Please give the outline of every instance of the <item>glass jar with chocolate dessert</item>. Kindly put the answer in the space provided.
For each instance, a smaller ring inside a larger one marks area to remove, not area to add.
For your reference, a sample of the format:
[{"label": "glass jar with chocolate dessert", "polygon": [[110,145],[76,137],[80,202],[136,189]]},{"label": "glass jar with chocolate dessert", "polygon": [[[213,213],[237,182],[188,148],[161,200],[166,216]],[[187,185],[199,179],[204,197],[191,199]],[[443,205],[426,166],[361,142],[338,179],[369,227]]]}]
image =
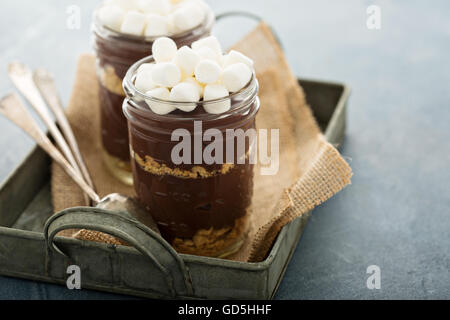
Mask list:
[{"label": "glass jar with chocolate dessert", "polygon": [[[221,66],[228,65],[221,73],[221,79],[215,79],[208,67],[212,60],[205,60],[205,70],[197,60],[194,76],[186,78],[171,88],[158,87],[145,93],[136,88],[140,76],[153,69],[153,80],[159,79],[159,64],[154,63],[153,57],[146,58],[133,65],[126,75],[124,86],[127,97],[124,101],[123,110],[128,122],[130,146],[135,190],[140,201],[147,209],[157,223],[164,238],[180,253],[214,257],[226,257],[240,249],[248,231],[253,190],[254,164],[251,160],[254,147],[255,119],[260,107],[258,92],[259,86],[253,69],[241,63],[232,64],[247,58],[234,51],[230,55],[220,56]],[[170,73],[163,62],[161,68],[166,76]],[[232,72],[243,70],[250,73],[244,76]],[[193,88],[200,91],[192,93]]]},{"label": "glass jar with chocolate dessert", "polygon": [[94,13],[93,33],[94,37],[94,47],[97,57],[97,71],[99,82],[99,93],[101,116],[101,129],[104,163],[112,174],[122,182],[132,185],[132,178],[130,164],[127,122],[122,112],[122,105],[125,95],[122,86],[122,82],[126,72],[132,64],[141,59],[152,54],[152,46],[155,39],[160,36],[169,36],[176,42],[178,46],[189,45],[193,42],[209,35],[214,24],[215,18],[213,12],[203,0],[184,0],[180,1],[162,0],[112,0],[104,2]]}]

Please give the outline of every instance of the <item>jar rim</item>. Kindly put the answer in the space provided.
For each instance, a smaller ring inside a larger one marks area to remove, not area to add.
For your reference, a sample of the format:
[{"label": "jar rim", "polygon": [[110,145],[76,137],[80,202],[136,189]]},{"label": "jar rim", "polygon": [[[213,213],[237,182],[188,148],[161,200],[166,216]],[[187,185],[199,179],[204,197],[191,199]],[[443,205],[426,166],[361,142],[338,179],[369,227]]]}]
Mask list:
[{"label": "jar rim", "polygon": [[106,36],[114,37],[119,38],[126,38],[131,41],[148,42],[153,42],[157,39],[161,37],[169,37],[175,41],[180,38],[184,37],[199,29],[212,29],[215,22],[215,17],[214,13],[209,5],[206,5],[205,8],[207,8],[205,19],[201,24],[191,29],[176,34],[172,34],[156,36],[138,36],[119,32],[112,29],[104,25],[100,20],[98,14],[99,10],[105,5],[102,3],[94,10],[93,17],[93,27],[94,31],[98,34],[106,34]]},{"label": "jar rim", "polygon": [[163,115],[159,115],[146,108],[145,109],[133,103],[132,106],[141,111],[147,113],[154,118],[172,120],[185,120],[189,121],[196,120],[215,120],[241,111],[257,98],[259,90],[259,85],[255,71],[253,71],[251,80],[249,82],[244,88],[237,92],[233,93],[226,97],[208,101],[190,102],[181,102],[162,100],[148,95],[138,90],[134,84],[134,80],[138,70],[141,65],[154,62],[153,56],[149,56],[138,61],[130,67],[123,81],[123,87],[127,97],[126,101],[133,102],[133,97],[137,96],[141,100],[154,102],[160,104],[178,107],[197,105],[197,107],[211,105],[229,100],[239,101],[229,111],[219,114],[212,114],[206,113],[188,116],[183,116],[171,114]]}]

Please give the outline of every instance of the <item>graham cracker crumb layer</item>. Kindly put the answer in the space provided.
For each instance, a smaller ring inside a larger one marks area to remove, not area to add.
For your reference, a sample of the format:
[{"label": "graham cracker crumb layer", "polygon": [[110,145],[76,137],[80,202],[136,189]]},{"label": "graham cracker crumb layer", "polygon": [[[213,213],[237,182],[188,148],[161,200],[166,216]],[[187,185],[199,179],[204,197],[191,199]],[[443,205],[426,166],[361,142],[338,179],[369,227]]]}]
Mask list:
[{"label": "graham cracker crumb layer", "polygon": [[198,255],[202,256],[217,257],[228,255],[232,253],[231,251],[239,249],[239,247],[235,248],[235,246],[244,240],[249,226],[249,219],[248,214],[243,217],[235,220],[234,226],[218,229],[211,228],[207,230],[202,229],[197,232],[192,239],[177,238],[173,241],[172,245],[177,252],[184,254]]},{"label": "graham cracker crumb layer", "polygon": [[117,75],[113,67],[108,65],[100,69],[100,80],[103,86],[109,91],[115,94],[126,97],[126,95],[123,89],[122,85],[122,81]]},{"label": "graham cracker crumb layer", "polygon": [[169,175],[181,178],[189,179],[206,178],[214,177],[214,176],[227,174],[234,168],[234,164],[226,164],[222,165],[221,169],[217,170],[209,171],[204,168],[200,166],[196,166],[189,170],[183,170],[179,168],[170,168],[164,164],[160,164],[150,156],[146,155],[145,160],[140,157],[137,153],[133,152],[134,157],[139,166],[144,170],[152,174],[161,176],[165,175]]}]

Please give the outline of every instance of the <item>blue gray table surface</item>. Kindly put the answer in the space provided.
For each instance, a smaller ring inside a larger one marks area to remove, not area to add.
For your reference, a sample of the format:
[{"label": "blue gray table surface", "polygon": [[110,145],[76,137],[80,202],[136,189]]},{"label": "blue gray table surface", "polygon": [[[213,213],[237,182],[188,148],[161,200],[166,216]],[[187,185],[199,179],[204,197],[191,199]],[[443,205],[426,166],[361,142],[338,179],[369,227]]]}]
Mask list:
[{"label": "blue gray table surface", "polygon": [[[348,112],[348,131],[341,152],[351,164],[354,174],[352,185],[315,210],[289,266],[276,298],[287,299],[450,299],[450,17],[450,2],[442,0],[431,1],[366,1],[350,0],[346,1],[230,0],[226,1],[210,0],[212,7],[218,12],[237,9],[251,11],[264,17],[278,32],[293,70],[299,77],[341,81],[351,86],[353,91]],[[45,67],[55,75],[64,103],[69,99],[77,57],[81,53],[90,51],[90,14],[99,1],[85,0],[2,0],[0,6],[0,95],[14,90],[6,74],[7,63],[18,59],[34,67]],[[74,292],[61,287],[8,278],[0,277],[0,299],[110,299],[118,296],[83,290]],[[4,179],[17,166],[34,144],[10,123],[0,117],[0,180]],[[227,46],[231,44],[254,26],[251,22],[240,19],[222,22],[215,31]],[[374,4],[381,8],[381,30],[367,29],[367,7]],[[367,289],[367,268],[371,265],[379,266],[381,273],[381,290]],[[73,30],[67,27],[68,7],[78,5],[81,11],[81,28]]]}]

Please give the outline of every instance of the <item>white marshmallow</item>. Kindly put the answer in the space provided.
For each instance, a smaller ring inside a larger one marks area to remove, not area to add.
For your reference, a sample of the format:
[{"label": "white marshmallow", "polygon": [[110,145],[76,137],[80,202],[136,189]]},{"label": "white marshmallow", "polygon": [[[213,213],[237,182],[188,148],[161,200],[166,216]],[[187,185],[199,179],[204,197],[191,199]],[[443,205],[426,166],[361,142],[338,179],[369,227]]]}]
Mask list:
[{"label": "white marshmallow", "polygon": [[173,87],[179,83],[181,79],[181,72],[177,65],[173,63],[167,62],[159,63],[154,66],[152,70],[152,79],[154,83],[158,86],[163,87]]},{"label": "white marshmallow", "polygon": [[115,31],[120,32],[121,27],[126,13],[120,6],[112,4],[113,5],[106,5],[99,9],[98,16],[98,17],[103,25]]},{"label": "white marshmallow", "polygon": [[165,88],[156,88],[147,92],[146,91],[146,95],[162,100],[167,101],[169,102],[170,98],[170,93],[169,89]]},{"label": "white marshmallow", "polygon": [[196,51],[201,49],[201,48],[205,47],[209,48],[214,51],[217,56],[222,56],[223,51],[220,43],[217,38],[213,36],[210,36],[199,40],[192,43],[192,49],[196,50]]},{"label": "white marshmallow", "polygon": [[199,6],[203,8],[205,11],[206,12],[209,8],[209,7],[204,0],[179,0],[177,1],[175,0],[175,6],[177,2],[182,4],[185,3],[194,3]]},{"label": "white marshmallow", "polygon": [[231,50],[228,54],[223,57],[223,65],[222,63],[223,68],[227,68],[227,67],[237,63],[243,63],[245,64],[252,69],[254,68],[254,64],[253,60],[241,53],[237,51],[233,50]]},{"label": "white marshmallow", "polygon": [[196,27],[202,23],[205,17],[205,11],[202,7],[195,3],[189,3],[189,2],[185,4],[183,3],[173,12],[172,16],[173,22],[175,29],[179,32],[187,31],[192,29]]},{"label": "white marshmallow", "polygon": [[199,63],[195,69],[195,76],[197,80],[201,83],[208,84],[212,84],[217,82],[220,78],[222,71],[221,67],[216,62],[208,60],[204,60]]},{"label": "white marshmallow", "polygon": [[167,15],[170,13],[171,9],[171,4],[170,0],[138,0],[137,5],[138,9],[143,12],[145,13],[149,13],[163,15]]},{"label": "white marshmallow", "polygon": [[[163,115],[168,114],[176,110],[174,106],[169,103],[165,103],[151,100],[150,99],[146,99],[147,104],[153,112],[159,115]],[[166,88],[158,88],[151,90],[146,93],[149,96],[162,100],[169,101],[170,97],[170,93],[168,89]]]},{"label": "white marshmallow", "polygon": [[152,53],[154,58],[157,63],[166,62],[172,61],[177,53],[177,46],[175,42],[171,39],[166,37],[161,37],[156,40],[153,44],[152,49]]},{"label": "white marshmallow", "polygon": [[174,20],[173,13],[172,13],[167,16],[169,23],[169,35],[173,35],[179,33],[178,29],[175,26]]},{"label": "white marshmallow", "polygon": [[195,85],[188,83],[181,83],[172,88],[170,95],[170,100],[177,102],[194,102],[191,104],[185,104],[181,106],[177,106],[178,109],[185,112],[191,112],[196,109],[197,104],[196,103],[201,99],[198,92],[198,88],[195,87]]},{"label": "white marshmallow", "polygon": [[175,56],[175,60],[174,61],[182,71],[183,72],[185,76],[192,76],[194,73],[196,66],[200,63],[201,59],[199,55],[195,51],[190,48],[186,46],[184,46],[178,50]]},{"label": "white marshmallow", "polygon": [[162,15],[153,14],[149,14],[148,17],[148,21],[147,26],[144,33],[146,37],[152,37],[168,35],[170,33],[169,26],[169,21],[168,17],[160,16]]},{"label": "white marshmallow", "polygon": [[193,84],[184,82],[179,84],[172,88],[170,96],[170,100],[172,101],[179,102],[198,102],[200,99],[198,92],[198,88],[194,85]]},{"label": "white marshmallow", "polygon": [[206,47],[203,47],[194,51],[199,55],[202,60],[209,60],[214,61],[220,64],[221,64],[221,56],[219,56],[210,48]]},{"label": "white marshmallow", "polygon": [[225,112],[231,109],[231,99],[224,99],[220,101],[214,102],[206,102],[209,101],[229,97],[229,92],[225,86],[221,85],[213,84],[215,85],[206,85],[204,92],[204,102],[205,100],[204,107],[205,111],[211,114],[220,114]]},{"label": "white marshmallow", "polygon": [[[106,0],[98,13],[102,24],[116,31],[133,35],[154,37],[164,35],[170,35],[187,31],[196,27],[204,21],[206,14],[210,9],[208,5],[202,0],[110,0]],[[146,28],[147,23],[142,27],[142,19],[135,20],[135,18],[127,20],[125,26],[123,26],[125,15],[129,12],[139,13],[147,15],[157,15],[162,17],[153,17],[152,24]]]},{"label": "white marshmallow", "polygon": [[143,64],[138,68],[137,73],[149,71],[150,73],[151,71],[155,65],[156,64],[150,63],[146,63],[144,64]]},{"label": "white marshmallow", "polygon": [[206,16],[206,10],[204,10],[204,7],[195,2],[187,1],[184,2],[186,3],[181,3],[182,6],[184,6],[186,11],[191,15],[192,21],[192,26],[191,28],[197,27],[198,25],[202,24]]},{"label": "white marshmallow", "polygon": [[128,12],[127,12],[123,21],[120,31],[125,34],[135,35],[138,36],[142,36],[143,33],[147,23],[147,16],[139,12],[135,11],[130,11]]},{"label": "white marshmallow", "polygon": [[230,66],[225,69],[222,74],[222,82],[228,90],[230,92],[234,93],[239,91],[247,85],[250,81],[253,75],[252,70],[246,64],[242,63],[238,63]]},{"label": "white marshmallow", "polygon": [[204,90],[204,86],[197,81],[194,77],[188,77],[181,82],[185,83],[189,83],[194,85],[198,90],[200,98],[203,98]]},{"label": "white marshmallow", "polygon": [[151,90],[155,88],[156,86],[152,79],[152,73],[154,65],[149,64],[145,64],[139,67],[135,81],[135,86],[140,92],[144,93]]},{"label": "white marshmallow", "polygon": [[120,7],[126,11],[133,10],[135,10],[138,6],[138,1],[136,0],[108,0],[104,2],[107,5],[112,4],[120,6]]}]

